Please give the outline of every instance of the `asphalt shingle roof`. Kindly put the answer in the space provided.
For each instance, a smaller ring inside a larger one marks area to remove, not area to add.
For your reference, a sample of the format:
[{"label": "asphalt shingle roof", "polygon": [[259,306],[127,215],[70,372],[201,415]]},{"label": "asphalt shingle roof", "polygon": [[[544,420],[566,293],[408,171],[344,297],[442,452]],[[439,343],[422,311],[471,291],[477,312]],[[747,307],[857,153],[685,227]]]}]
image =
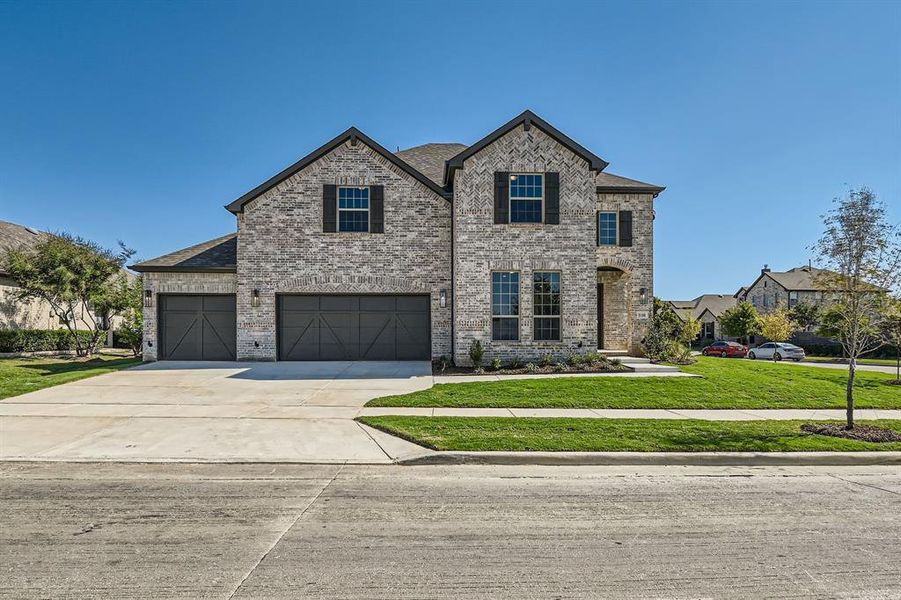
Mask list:
[{"label": "asphalt shingle roof", "polygon": [[48,234],[31,228],[10,222],[4,221],[0,221],[0,275],[7,274],[3,263],[5,255],[8,250],[17,250],[30,249],[45,239]]},{"label": "asphalt shingle roof", "polygon": [[717,318],[722,315],[725,311],[737,304],[737,300],[732,295],[724,294],[704,294],[694,299],[686,301],[675,300],[669,302],[678,316],[684,320],[688,315],[698,318],[707,309]]},{"label": "asphalt shingle roof", "polygon": [[182,270],[211,270],[232,271],[236,269],[237,261],[237,233],[232,233],[202,243],[133,265],[129,267],[138,272],[149,271]]},{"label": "asphalt shingle roof", "polygon": [[399,151],[395,153],[401,159],[439,185],[443,185],[445,166],[446,161],[466,149],[466,145],[458,143],[429,143]]},{"label": "asphalt shingle roof", "polygon": [[652,184],[620,176],[603,171],[596,174],[596,186],[600,187],[623,188],[632,188],[644,190],[653,190],[662,191],[666,188]]}]

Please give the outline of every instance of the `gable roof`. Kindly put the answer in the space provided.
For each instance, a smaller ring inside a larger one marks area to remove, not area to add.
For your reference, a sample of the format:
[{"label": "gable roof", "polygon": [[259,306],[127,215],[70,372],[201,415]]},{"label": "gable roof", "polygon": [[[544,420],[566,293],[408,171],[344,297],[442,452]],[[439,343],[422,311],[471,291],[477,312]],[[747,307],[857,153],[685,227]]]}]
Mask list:
[{"label": "gable roof", "polygon": [[446,164],[444,178],[445,187],[451,188],[455,171],[463,167],[464,161],[505,135],[518,126],[523,125],[528,129],[533,126],[539,129],[575,154],[588,162],[590,170],[599,172],[608,166],[608,162],[597,156],[552,126],[530,110],[526,110],[483,138],[448,160]]},{"label": "gable roof", "polygon": [[694,299],[686,301],[678,300],[669,301],[669,303],[680,319],[684,321],[689,315],[699,319],[706,312],[710,312],[715,318],[719,318],[725,311],[737,304],[735,297],[727,294],[704,294]]},{"label": "gable roof", "polygon": [[14,223],[0,220],[0,275],[9,275],[3,263],[5,255],[8,250],[24,250],[32,248],[45,239],[48,234],[31,228]]},{"label": "gable roof", "polygon": [[399,150],[395,154],[422,173],[427,176],[438,185],[443,185],[445,162],[467,148],[466,144],[454,143],[427,143],[404,150]]},{"label": "gable roof", "polygon": [[234,214],[242,212],[245,204],[281,183],[303,169],[332,151],[340,145],[348,141],[355,143],[359,140],[374,150],[400,169],[427,187],[440,196],[447,198],[445,191],[437,184],[428,177],[411,166],[400,157],[392,153],[367,136],[355,127],[351,127],[345,131],[287,168],[224,207]]},{"label": "gable roof", "polygon": [[236,272],[237,262],[237,233],[232,233],[130,266],[132,270],[140,272]]}]

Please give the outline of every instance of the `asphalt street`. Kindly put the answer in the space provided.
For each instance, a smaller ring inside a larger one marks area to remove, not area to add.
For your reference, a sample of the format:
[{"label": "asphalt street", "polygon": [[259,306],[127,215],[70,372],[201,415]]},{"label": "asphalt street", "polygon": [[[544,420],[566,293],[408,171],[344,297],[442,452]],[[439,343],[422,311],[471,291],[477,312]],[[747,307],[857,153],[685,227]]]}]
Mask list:
[{"label": "asphalt street", "polygon": [[274,465],[31,463],[2,463],[0,469],[0,595],[5,598],[849,598],[901,598],[901,470],[896,467],[618,467]]}]

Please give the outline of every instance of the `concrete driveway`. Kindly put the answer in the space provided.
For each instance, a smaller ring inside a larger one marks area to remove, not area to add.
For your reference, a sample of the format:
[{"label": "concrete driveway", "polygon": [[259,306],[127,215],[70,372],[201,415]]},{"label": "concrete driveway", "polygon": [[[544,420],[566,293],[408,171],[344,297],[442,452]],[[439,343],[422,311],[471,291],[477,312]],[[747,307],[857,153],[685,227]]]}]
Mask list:
[{"label": "concrete driveway", "polygon": [[406,393],[432,387],[431,364],[425,362],[215,363],[162,361],[22,395],[0,401],[0,459],[9,460],[251,461],[389,463],[395,458],[426,452],[421,447],[371,429],[352,420],[368,400],[381,396]]}]

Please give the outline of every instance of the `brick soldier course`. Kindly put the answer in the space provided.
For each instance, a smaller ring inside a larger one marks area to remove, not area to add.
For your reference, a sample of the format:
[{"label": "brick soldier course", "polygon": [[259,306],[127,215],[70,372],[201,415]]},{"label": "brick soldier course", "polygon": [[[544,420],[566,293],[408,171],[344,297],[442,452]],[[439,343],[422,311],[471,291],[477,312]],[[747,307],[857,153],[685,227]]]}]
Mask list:
[{"label": "brick soldier course", "polygon": [[[653,200],[663,188],[606,173],[607,164],[528,110],[473,145],[428,144],[392,154],[353,127],[226,207],[236,215],[237,232],[133,266],[145,276],[145,360],[168,358],[160,349],[160,295],[236,294],[234,346],[228,350],[239,360],[276,360],[279,356],[278,298],[283,294],[387,296],[428,296],[429,349],[432,359],[445,356],[465,366],[471,342],[480,340],[487,359],[532,361],[547,353],[559,358],[568,354],[594,352],[598,347],[598,283],[603,284],[603,347],[635,352],[648,324],[653,293]],[[560,339],[554,342],[533,339],[533,276],[536,271],[560,273]],[[492,340],[492,271],[519,273],[519,340]],[[496,183],[517,174],[539,174],[543,183],[541,223],[509,223],[509,189]],[[369,190],[368,231],[337,231],[334,190],[347,186]],[[598,211],[619,214],[616,245],[598,245]],[[327,322],[316,322],[323,340],[331,334]],[[210,338],[218,334],[201,321],[197,323]],[[404,335],[398,308],[396,336]]]}]

